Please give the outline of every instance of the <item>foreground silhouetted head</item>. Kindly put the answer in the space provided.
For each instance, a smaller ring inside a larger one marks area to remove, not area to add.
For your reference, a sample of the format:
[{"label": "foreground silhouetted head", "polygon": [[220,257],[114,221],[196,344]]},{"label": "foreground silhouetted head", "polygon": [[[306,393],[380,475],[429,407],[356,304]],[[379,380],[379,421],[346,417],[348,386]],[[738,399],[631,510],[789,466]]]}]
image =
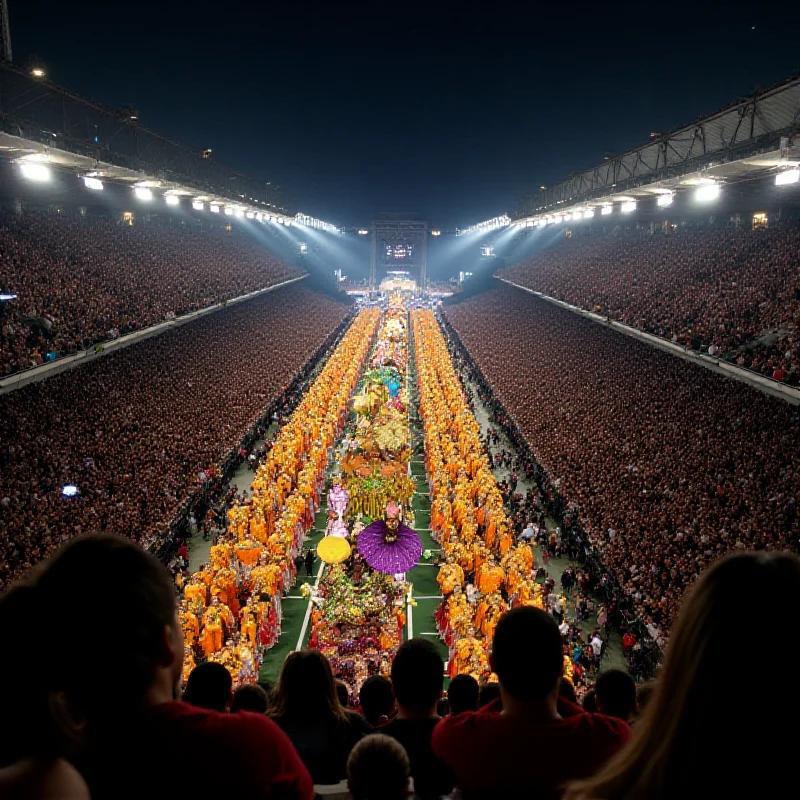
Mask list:
[{"label": "foreground silhouetted head", "polygon": [[478,682],[473,676],[466,674],[461,674],[453,678],[450,682],[448,689],[448,704],[450,713],[454,715],[466,711],[477,711],[479,706],[479,696],[480,688]]},{"label": "foreground silhouetted head", "polygon": [[417,712],[434,712],[437,702],[442,696],[444,680],[444,664],[434,644],[426,639],[410,639],[399,647],[393,659],[391,670],[391,678],[394,695],[399,706]]},{"label": "foreground silhouetted head", "polygon": [[218,711],[225,711],[231,701],[233,680],[230,672],[221,664],[209,661],[197,665],[191,672],[188,678],[183,696],[184,701],[196,707]]},{"label": "foreground silhouetted head", "polygon": [[347,778],[349,791],[353,800],[405,800],[409,795],[410,762],[404,747],[394,738],[376,732],[365,737],[357,743],[350,754],[347,764]]},{"label": "foreground silhouetted head", "polygon": [[327,658],[317,650],[303,650],[290,653],[283,664],[278,684],[274,690],[272,716],[278,718],[302,718],[306,721],[329,719],[344,719],[345,712],[338,698],[333,674]]}]

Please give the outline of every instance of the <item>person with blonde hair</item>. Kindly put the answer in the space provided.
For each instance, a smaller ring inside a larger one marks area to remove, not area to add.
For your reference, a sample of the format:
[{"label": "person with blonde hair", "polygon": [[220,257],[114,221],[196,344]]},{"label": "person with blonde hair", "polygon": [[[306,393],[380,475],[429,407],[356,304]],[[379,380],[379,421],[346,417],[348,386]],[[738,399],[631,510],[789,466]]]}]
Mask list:
[{"label": "person with blonde hair", "polygon": [[[800,646],[796,637],[787,637],[800,596],[800,559],[787,553],[745,553],[726,556],[705,572],[685,601],[671,635],[665,662],[652,698],[635,731],[632,741],[594,777],[570,786],[568,800],[674,800],[691,797],[778,797],[794,784],[797,741],[791,727],[798,711],[797,695],[787,693],[779,699],[769,695],[775,676],[787,664],[797,664]],[[770,595],[770,614],[747,594],[762,586]]]}]

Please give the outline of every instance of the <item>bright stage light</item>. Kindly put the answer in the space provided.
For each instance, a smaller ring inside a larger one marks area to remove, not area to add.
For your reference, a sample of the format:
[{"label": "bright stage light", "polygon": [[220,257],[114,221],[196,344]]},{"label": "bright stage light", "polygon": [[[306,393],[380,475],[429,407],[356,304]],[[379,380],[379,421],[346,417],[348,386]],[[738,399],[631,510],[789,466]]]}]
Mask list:
[{"label": "bright stage light", "polygon": [[263,222],[264,218],[264,216],[262,213],[258,212],[255,216],[256,220],[260,222]]},{"label": "bright stage light", "polygon": [[208,207],[212,213],[220,213],[220,206],[218,205],[212,204]]},{"label": "bright stage light", "polygon": [[555,215],[552,220],[555,223],[561,223],[562,221],[562,216],[560,215]]},{"label": "bright stage light", "polygon": [[142,201],[148,201],[152,200],[152,192],[149,188],[145,187],[135,187],[134,192],[136,198]]},{"label": "bright stage light", "polygon": [[91,190],[98,191],[102,191],[104,187],[101,180],[93,177],[84,176],[82,179],[86,187]]},{"label": "bright stage light", "polygon": [[247,219],[252,220],[255,218],[255,214],[252,212],[246,212],[246,215],[245,215]]},{"label": "bright stage light", "polygon": [[244,211],[243,211],[239,209],[235,211],[235,216],[238,218],[243,218],[244,216]]},{"label": "bright stage light", "polygon": [[192,208],[195,210],[201,211],[204,209],[204,205],[202,201],[196,200],[192,202]]},{"label": "bright stage light", "polygon": [[657,205],[660,207],[670,207],[673,203],[674,197],[673,193],[666,193],[664,194],[660,194],[657,198]]},{"label": "bright stage light", "polygon": [[584,219],[590,219],[594,217],[595,213],[594,209],[591,209],[584,211],[583,216]]},{"label": "bright stage light", "polygon": [[45,73],[44,69],[40,68],[32,68],[31,73],[34,77],[41,78],[45,77]]},{"label": "bright stage light", "polygon": [[566,221],[571,221],[572,219],[572,215],[571,213],[567,213],[563,215],[563,220]]},{"label": "bright stage light", "polygon": [[365,229],[359,229],[358,231],[358,235],[368,235],[369,231]]},{"label": "bright stage light", "polygon": [[180,202],[178,195],[165,195],[165,201],[167,205],[172,206],[178,206]]},{"label": "bright stage light", "polygon": [[794,184],[800,182],[800,169],[796,168],[783,171],[777,174],[775,178],[775,184],[778,186]]},{"label": "bright stage light", "polygon": [[698,202],[709,202],[717,199],[720,194],[720,187],[716,184],[708,184],[699,187],[694,194],[694,199]]},{"label": "bright stage light", "polygon": [[438,230],[432,230],[431,232],[432,236],[437,236],[437,237],[441,235],[441,231],[437,229]]},{"label": "bright stage light", "polygon": [[79,490],[77,486],[71,484],[67,484],[62,487],[61,492],[64,497],[74,497],[79,494]]},{"label": "bright stage light", "polygon": [[21,174],[28,180],[39,182],[48,182],[52,177],[50,168],[44,164],[32,162],[22,162],[20,165]]},{"label": "bright stage light", "polygon": [[628,201],[621,204],[621,212],[626,214],[632,212],[636,210],[637,205],[636,201]]},{"label": "bright stage light", "polygon": [[613,206],[609,205],[608,205],[601,207],[601,215],[605,216],[608,215],[612,214],[613,210]]},{"label": "bright stage light", "polygon": [[228,216],[232,216],[234,212],[232,208],[228,207],[225,207],[224,212],[224,214]]}]

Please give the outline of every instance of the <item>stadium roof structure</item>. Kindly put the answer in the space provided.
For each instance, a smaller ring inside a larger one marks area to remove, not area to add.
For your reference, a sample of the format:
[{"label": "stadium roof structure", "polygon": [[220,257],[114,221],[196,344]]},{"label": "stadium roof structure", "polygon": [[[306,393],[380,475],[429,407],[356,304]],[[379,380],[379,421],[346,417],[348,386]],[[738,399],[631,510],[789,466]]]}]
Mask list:
[{"label": "stadium roof structure", "polygon": [[[240,208],[244,211],[272,215],[287,223],[295,220],[295,210],[280,189],[266,182],[255,179],[211,159],[210,152],[194,150],[139,125],[137,112],[133,108],[112,109],[87,99],[6,62],[0,64],[0,156],[19,161],[42,162],[80,174],[125,184],[144,186],[170,194],[190,196],[195,200]],[[303,214],[301,224],[309,224]]]},{"label": "stadium roof structure", "polygon": [[592,209],[617,202],[624,203],[668,193],[679,193],[706,183],[732,183],[764,176],[788,167],[800,165],[800,79],[793,77],[782,83],[735,102],[720,111],[663,135],[653,134],[648,143],[617,156],[610,157],[596,167],[575,173],[559,183],[541,189],[540,193],[524,199],[514,217],[515,224],[534,224],[554,214],[592,213]]}]

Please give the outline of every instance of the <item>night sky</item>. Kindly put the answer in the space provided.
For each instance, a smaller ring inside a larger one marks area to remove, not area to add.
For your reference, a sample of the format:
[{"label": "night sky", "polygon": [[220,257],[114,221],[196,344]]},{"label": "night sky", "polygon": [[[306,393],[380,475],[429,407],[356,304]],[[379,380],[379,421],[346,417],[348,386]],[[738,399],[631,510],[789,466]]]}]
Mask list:
[{"label": "night sky", "polygon": [[15,62],[37,53],[53,81],[112,106],[134,105],[143,124],[197,148],[212,147],[215,159],[286,188],[302,211],[341,225],[366,224],[379,212],[408,212],[441,226],[464,226],[514,209],[519,198],[574,171],[600,162],[605,151],[618,152],[646,141],[651,131],[666,131],[800,71],[799,13],[751,3],[707,12],[693,6],[594,4],[588,13],[582,4],[453,4],[183,3],[147,0],[122,4],[85,0],[75,3],[8,0]]}]

